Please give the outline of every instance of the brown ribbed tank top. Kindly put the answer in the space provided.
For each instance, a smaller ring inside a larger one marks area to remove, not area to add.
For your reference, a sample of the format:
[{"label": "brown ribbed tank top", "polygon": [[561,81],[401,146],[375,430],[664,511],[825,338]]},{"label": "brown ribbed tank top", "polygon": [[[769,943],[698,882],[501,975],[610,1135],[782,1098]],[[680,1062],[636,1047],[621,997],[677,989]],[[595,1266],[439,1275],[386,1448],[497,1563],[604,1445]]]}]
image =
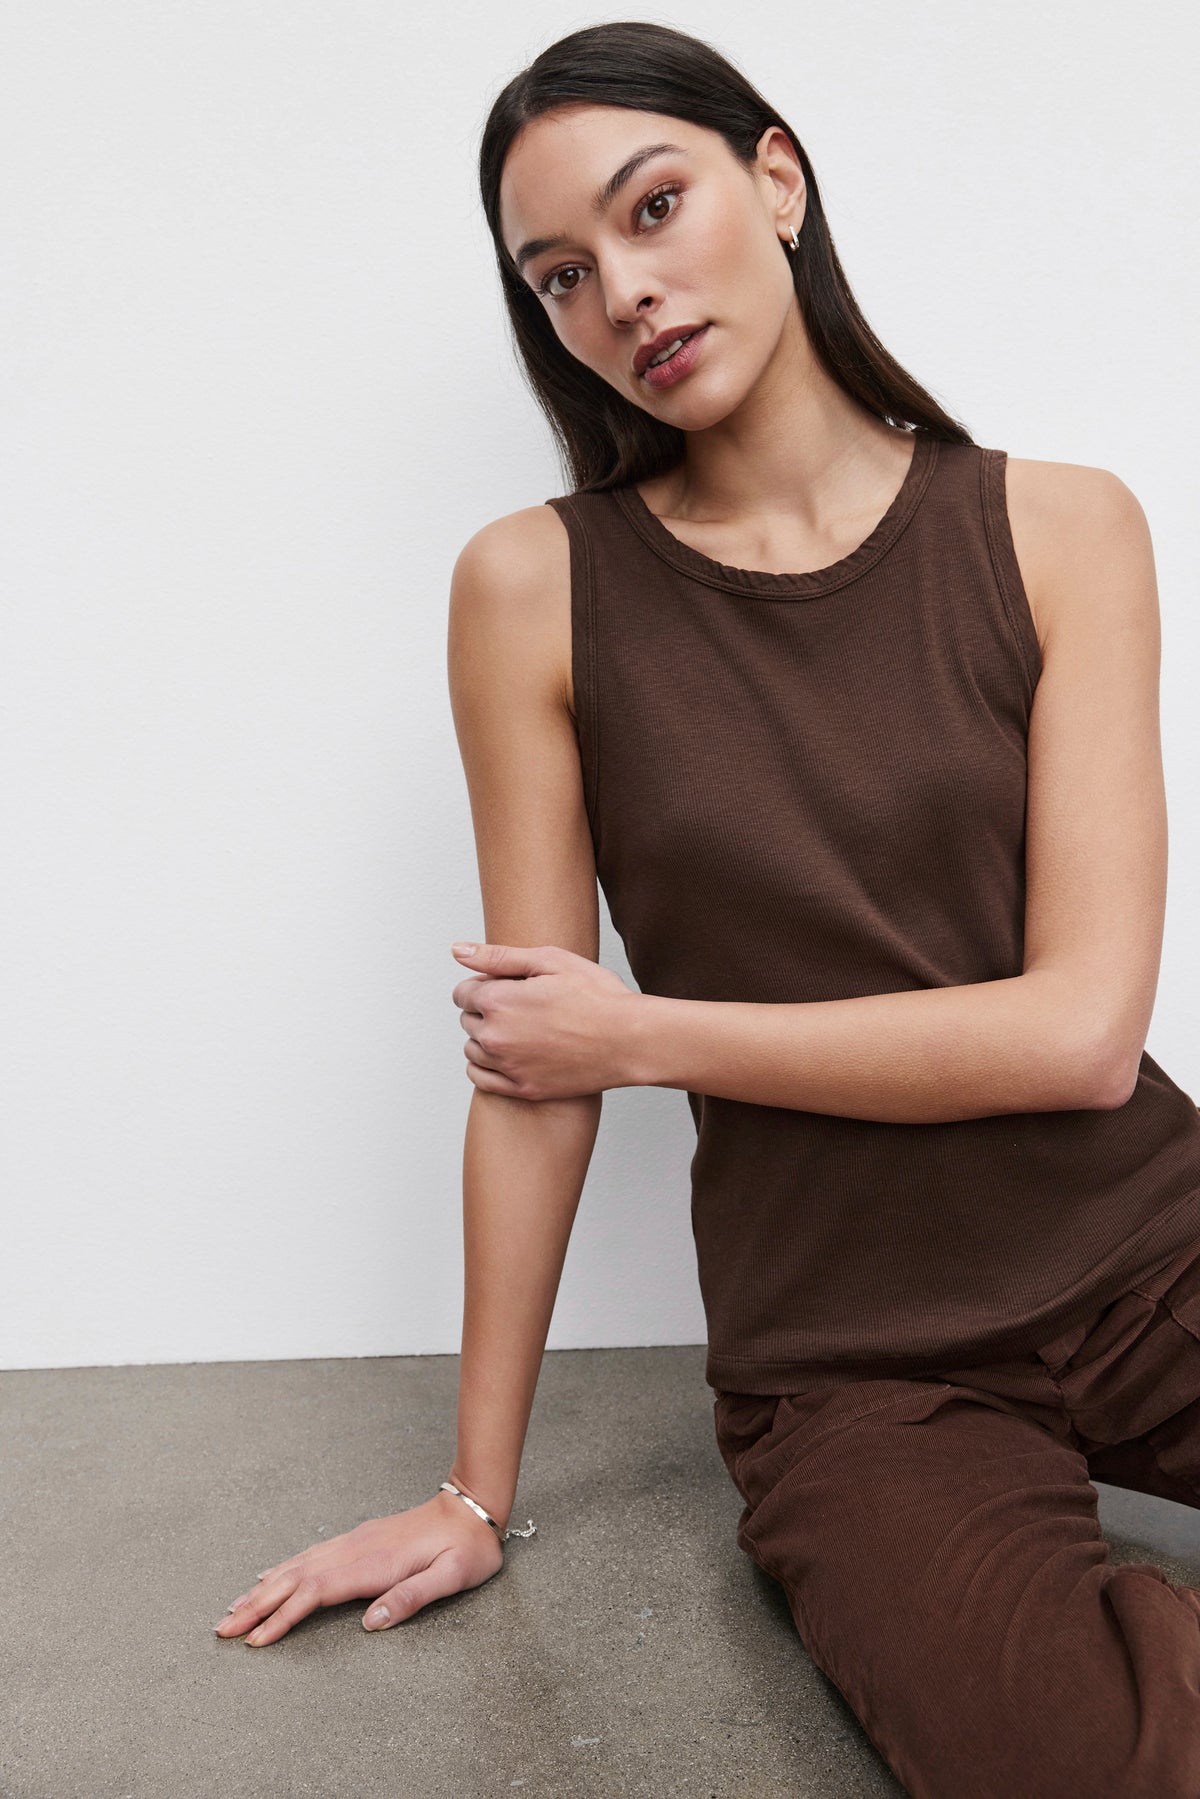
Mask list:
[{"label": "brown ribbed tank top", "polygon": [[[832,566],[795,575],[746,570],[711,559],[672,534],[632,487],[551,497],[570,537],[573,684],[583,780],[600,884],[640,990],[686,999],[792,1003],[991,981],[1023,972],[1027,731],[1041,654],[1012,542],[1006,504],[1006,452],[917,434],[903,486],[866,540]],[[1016,1113],[942,1122],[879,1122],[687,1093],[698,1137],[691,1163],[691,1217],[708,1332],[706,1380],[714,1388],[778,1394],[825,1370],[917,1373],[1024,1354],[1072,1327],[1200,1235],[1200,1111],[1146,1052],[1133,1095],[1120,1109]]]}]

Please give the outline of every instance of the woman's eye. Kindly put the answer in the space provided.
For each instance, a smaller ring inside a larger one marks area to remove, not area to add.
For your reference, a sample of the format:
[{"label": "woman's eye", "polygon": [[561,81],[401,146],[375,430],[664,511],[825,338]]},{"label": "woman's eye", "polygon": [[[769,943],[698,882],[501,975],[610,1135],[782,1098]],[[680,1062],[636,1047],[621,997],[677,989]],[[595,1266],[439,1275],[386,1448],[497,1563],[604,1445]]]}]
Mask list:
[{"label": "woman's eye", "polygon": [[[643,213],[672,198],[676,204],[660,208],[651,220],[650,229],[664,222],[677,210],[680,195],[679,184],[664,184],[644,197],[636,209],[635,220],[640,218]],[[578,265],[564,265],[553,270],[537,284],[537,292],[541,295],[554,298],[566,297],[578,289],[578,281],[567,287],[565,293],[555,291],[551,284],[563,276],[578,275],[582,272]]]},{"label": "woman's eye", "polygon": [[[550,284],[561,276],[579,272],[577,265],[567,265],[562,268],[556,269],[546,276],[538,285],[538,293],[556,298],[563,296],[555,293]],[[575,290],[572,288],[568,288],[567,293]]]},{"label": "woman's eye", "polygon": [[[651,192],[639,205],[637,216],[653,205],[668,198],[678,198],[679,190],[677,185],[665,184]],[[655,224],[664,222],[677,209],[676,205],[657,212],[652,219]]]}]

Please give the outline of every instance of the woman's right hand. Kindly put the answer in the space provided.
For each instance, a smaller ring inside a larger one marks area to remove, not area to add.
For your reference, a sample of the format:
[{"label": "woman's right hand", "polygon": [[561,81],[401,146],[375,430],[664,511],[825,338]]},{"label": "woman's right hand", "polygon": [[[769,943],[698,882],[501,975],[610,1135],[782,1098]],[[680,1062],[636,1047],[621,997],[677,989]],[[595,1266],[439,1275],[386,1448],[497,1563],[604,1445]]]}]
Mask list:
[{"label": "woman's right hand", "polygon": [[[503,1566],[503,1550],[498,1534],[454,1493],[440,1489],[430,1500],[393,1515],[367,1520],[348,1532],[315,1544],[265,1571],[214,1630],[221,1637],[242,1637],[256,1646],[274,1643],[310,1612],[359,1598],[373,1601],[362,1621],[367,1629],[386,1628],[415,1614],[432,1600],[485,1583]],[[377,1606],[385,1606],[388,1616],[376,1622],[374,1614]]]}]

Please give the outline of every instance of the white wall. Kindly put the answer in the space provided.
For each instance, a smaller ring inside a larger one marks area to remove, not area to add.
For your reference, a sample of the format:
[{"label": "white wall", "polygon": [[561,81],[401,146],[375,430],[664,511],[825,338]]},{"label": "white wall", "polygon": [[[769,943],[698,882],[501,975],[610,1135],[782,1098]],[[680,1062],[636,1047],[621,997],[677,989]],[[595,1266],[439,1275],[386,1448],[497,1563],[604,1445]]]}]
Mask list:
[{"label": "white wall", "polygon": [[[606,17],[650,17],[705,36],[734,58],[792,122],[812,156],[850,282],[883,341],[987,445],[1115,469],[1143,500],[1157,541],[1164,628],[1163,721],[1172,832],[1167,934],[1150,1053],[1200,1097],[1197,732],[1195,63],[1186,9],[1068,3],[744,5],[564,14],[560,6],[422,8],[363,0],[79,4],[10,0],[0,23],[0,183],[3,187],[2,638],[3,1248],[0,1367],[457,1352],[461,1302],[460,1159],[469,1096],[449,942],[482,933],[470,821],[445,684],[446,584],[457,549],[481,523],[568,487],[508,345],[474,180],[479,129],[498,88],[555,36]],[[680,1091],[611,1091],[550,1337],[550,1347],[702,1341],[686,1191],[693,1127]],[[602,959],[630,978],[606,917]]]}]

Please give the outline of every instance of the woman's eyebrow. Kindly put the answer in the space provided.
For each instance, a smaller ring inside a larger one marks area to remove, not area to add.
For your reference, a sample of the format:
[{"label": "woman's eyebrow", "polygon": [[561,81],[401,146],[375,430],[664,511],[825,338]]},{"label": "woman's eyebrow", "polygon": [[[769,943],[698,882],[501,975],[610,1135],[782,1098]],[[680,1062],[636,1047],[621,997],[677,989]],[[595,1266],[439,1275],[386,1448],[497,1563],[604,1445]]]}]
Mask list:
[{"label": "woman's eyebrow", "polygon": [[[596,191],[592,198],[591,209],[597,216],[604,212],[629,179],[650,159],[666,153],[688,156],[688,152],[680,146],[670,143],[660,143],[645,146],[632,153]],[[562,233],[551,236],[531,239],[524,243],[513,260],[519,272],[529,260],[545,251],[562,247],[571,240]]]}]

